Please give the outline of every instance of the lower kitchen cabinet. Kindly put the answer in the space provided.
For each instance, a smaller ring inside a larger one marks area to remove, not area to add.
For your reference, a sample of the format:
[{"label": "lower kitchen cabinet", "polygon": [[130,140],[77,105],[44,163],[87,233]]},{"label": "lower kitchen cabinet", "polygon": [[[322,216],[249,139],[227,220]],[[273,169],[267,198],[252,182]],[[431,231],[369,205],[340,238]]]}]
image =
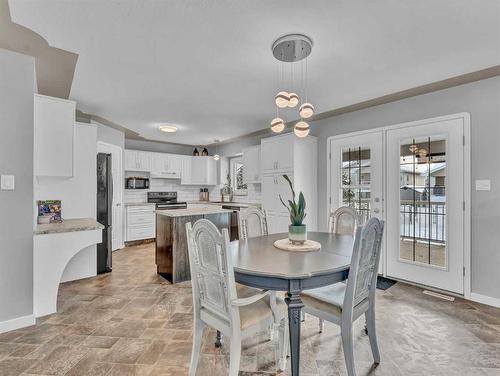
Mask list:
[{"label": "lower kitchen cabinet", "polygon": [[126,241],[132,241],[155,238],[156,236],[155,219],[156,221],[155,212],[155,204],[149,205],[135,205],[127,206],[126,211]]}]

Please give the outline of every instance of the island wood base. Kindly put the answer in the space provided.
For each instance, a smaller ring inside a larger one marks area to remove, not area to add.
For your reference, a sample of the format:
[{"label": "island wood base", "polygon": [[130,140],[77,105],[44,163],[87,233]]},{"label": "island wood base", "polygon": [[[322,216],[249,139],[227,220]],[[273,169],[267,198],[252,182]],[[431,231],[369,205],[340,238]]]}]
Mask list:
[{"label": "island wood base", "polygon": [[172,283],[177,283],[190,280],[190,275],[189,260],[187,244],[186,230],[185,225],[189,222],[193,223],[202,218],[208,219],[216,225],[220,231],[224,228],[229,230],[230,220],[230,213],[211,214],[186,216],[178,216],[172,217],[159,214],[156,215],[156,249],[155,260],[157,267],[157,273]]}]

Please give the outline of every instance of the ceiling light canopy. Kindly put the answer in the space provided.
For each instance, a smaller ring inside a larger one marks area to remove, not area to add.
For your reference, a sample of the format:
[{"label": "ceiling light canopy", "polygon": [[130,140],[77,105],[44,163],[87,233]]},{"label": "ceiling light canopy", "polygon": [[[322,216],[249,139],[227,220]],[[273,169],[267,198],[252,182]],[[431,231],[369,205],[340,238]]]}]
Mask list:
[{"label": "ceiling light canopy", "polygon": [[170,133],[176,132],[178,129],[176,125],[170,124],[163,124],[159,126],[159,130],[163,132]]}]

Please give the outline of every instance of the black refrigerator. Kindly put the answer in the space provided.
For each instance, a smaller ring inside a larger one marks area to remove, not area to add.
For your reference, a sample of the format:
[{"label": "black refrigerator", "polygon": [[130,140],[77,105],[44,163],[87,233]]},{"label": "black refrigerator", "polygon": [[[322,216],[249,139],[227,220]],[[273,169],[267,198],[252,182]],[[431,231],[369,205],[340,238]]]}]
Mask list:
[{"label": "black refrigerator", "polygon": [[112,271],[112,206],[113,192],[112,169],[112,163],[111,154],[99,153],[97,155],[97,221],[104,226],[102,234],[102,243],[97,245],[97,273],[100,274]]}]

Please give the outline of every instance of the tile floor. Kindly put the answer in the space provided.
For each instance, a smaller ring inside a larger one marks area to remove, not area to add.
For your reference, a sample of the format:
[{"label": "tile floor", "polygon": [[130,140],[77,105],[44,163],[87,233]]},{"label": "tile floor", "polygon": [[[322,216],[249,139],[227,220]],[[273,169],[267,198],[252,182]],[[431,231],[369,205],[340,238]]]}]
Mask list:
[{"label": "tile floor", "polygon": [[[114,271],[110,274],[75,282],[66,283],[61,286],[58,313],[42,319],[34,326],[0,335],[0,375],[108,375],[186,375],[191,349],[191,291],[188,283],[173,286],[156,275],[154,263],[154,243],[126,248],[114,253]],[[368,339],[364,333],[362,320],[357,321],[355,333],[355,355],[358,375],[500,375],[500,310],[460,300],[451,303],[422,294],[419,288],[398,283],[388,290],[377,292],[377,322],[382,362],[377,368],[373,367]],[[317,333],[317,319],[308,316],[303,326],[302,336],[301,375],[346,375],[338,327],[327,323],[324,334]],[[276,346],[262,335],[245,342],[240,375],[275,375]],[[215,376],[227,374],[228,359],[226,346],[219,350],[213,347],[214,333],[206,331],[203,352],[197,374]]]}]

